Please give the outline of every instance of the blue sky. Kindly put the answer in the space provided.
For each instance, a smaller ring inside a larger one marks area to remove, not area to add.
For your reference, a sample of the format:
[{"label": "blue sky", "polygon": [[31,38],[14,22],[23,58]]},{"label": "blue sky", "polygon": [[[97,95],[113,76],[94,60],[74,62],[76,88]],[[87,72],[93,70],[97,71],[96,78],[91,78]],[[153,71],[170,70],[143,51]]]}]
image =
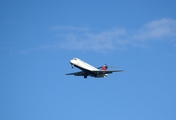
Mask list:
[{"label": "blue sky", "polygon": [[[132,0],[117,1],[115,0],[106,0],[102,1],[98,0],[86,1],[52,0],[48,1],[20,0],[13,1],[5,0],[1,0],[0,5],[0,87],[0,119],[5,120],[46,120],[50,119],[55,120],[113,120],[117,119],[122,120],[176,120],[176,80],[176,72],[175,68],[176,64],[176,1],[172,0],[167,1],[151,0],[146,1]],[[114,73],[105,78],[100,79],[88,77],[88,78],[69,76],[64,76],[65,73],[80,71],[76,68],[72,69],[68,61],[74,57],[78,57],[94,66],[99,67],[105,63],[111,66],[119,66],[112,69],[124,69],[125,71],[121,73]]]}]

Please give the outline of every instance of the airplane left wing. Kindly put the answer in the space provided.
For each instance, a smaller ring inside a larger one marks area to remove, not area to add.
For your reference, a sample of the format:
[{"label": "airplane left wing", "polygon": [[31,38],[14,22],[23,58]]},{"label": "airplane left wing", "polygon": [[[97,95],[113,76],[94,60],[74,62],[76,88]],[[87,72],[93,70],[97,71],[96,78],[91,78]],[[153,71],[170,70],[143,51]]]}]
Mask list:
[{"label": "airplane left wing", "polygon": [[86,74],[82,71],[78,72],[77,72],[65,74],[65,75],[69,75],[80,76],[84,76]]}]

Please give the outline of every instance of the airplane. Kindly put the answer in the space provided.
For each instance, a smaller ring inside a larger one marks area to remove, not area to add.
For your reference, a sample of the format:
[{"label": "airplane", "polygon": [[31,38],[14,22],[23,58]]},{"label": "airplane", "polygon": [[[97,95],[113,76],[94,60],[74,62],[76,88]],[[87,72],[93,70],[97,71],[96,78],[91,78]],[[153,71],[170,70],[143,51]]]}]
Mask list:
[{"label": "airplane", "polygon": [[70,65],[71,63],[72,68],[75,67],[79,68],[79,69],[83,71],[71,73],[65,74],[66,75],[82,76],[84,76],[84,78],[87,78],[87,76],[98,78],[104,78],[108,76],[108,74],[110,74],[114,72],[122,72],[125,70],[107,70],[108,67],[105,63],[103,66],[96,68],[89,64],[77,58],[74,58],[70,60]]}]

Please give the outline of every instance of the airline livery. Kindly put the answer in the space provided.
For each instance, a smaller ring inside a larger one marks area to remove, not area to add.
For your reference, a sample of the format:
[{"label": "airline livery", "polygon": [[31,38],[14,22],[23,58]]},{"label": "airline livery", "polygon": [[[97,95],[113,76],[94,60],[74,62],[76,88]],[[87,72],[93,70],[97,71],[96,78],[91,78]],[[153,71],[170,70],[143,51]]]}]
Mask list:
[{"label": "airline livery", "polygon": [[66,75],[82,76],[84,76],[84,78],[88,78],[86,77],[89,76],[97,78],[102,78],[107,77],[107,75],[112,73],[115,72],[123,72],[123,70],[107,70],[108,66],[105,64],[102,66],[98,68],[96,68],[85,62],[77,58],[74,58],[70,60],[70,65],[71,63],[72,68],[75,67],[79,68],[79,69],[83,71],[71,73],[65,74]]}]

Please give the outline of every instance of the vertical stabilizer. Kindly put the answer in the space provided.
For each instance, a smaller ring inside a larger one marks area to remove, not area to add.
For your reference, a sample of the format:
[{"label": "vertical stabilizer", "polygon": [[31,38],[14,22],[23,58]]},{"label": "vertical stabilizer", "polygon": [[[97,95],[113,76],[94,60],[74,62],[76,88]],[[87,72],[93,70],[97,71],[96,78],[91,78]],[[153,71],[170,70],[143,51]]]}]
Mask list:
[{"label": "vertical stabilizer", "polygon": [[106,71],[108,67],[106,64],[104,64],[101,69],[103,70],[101,71]]}]

